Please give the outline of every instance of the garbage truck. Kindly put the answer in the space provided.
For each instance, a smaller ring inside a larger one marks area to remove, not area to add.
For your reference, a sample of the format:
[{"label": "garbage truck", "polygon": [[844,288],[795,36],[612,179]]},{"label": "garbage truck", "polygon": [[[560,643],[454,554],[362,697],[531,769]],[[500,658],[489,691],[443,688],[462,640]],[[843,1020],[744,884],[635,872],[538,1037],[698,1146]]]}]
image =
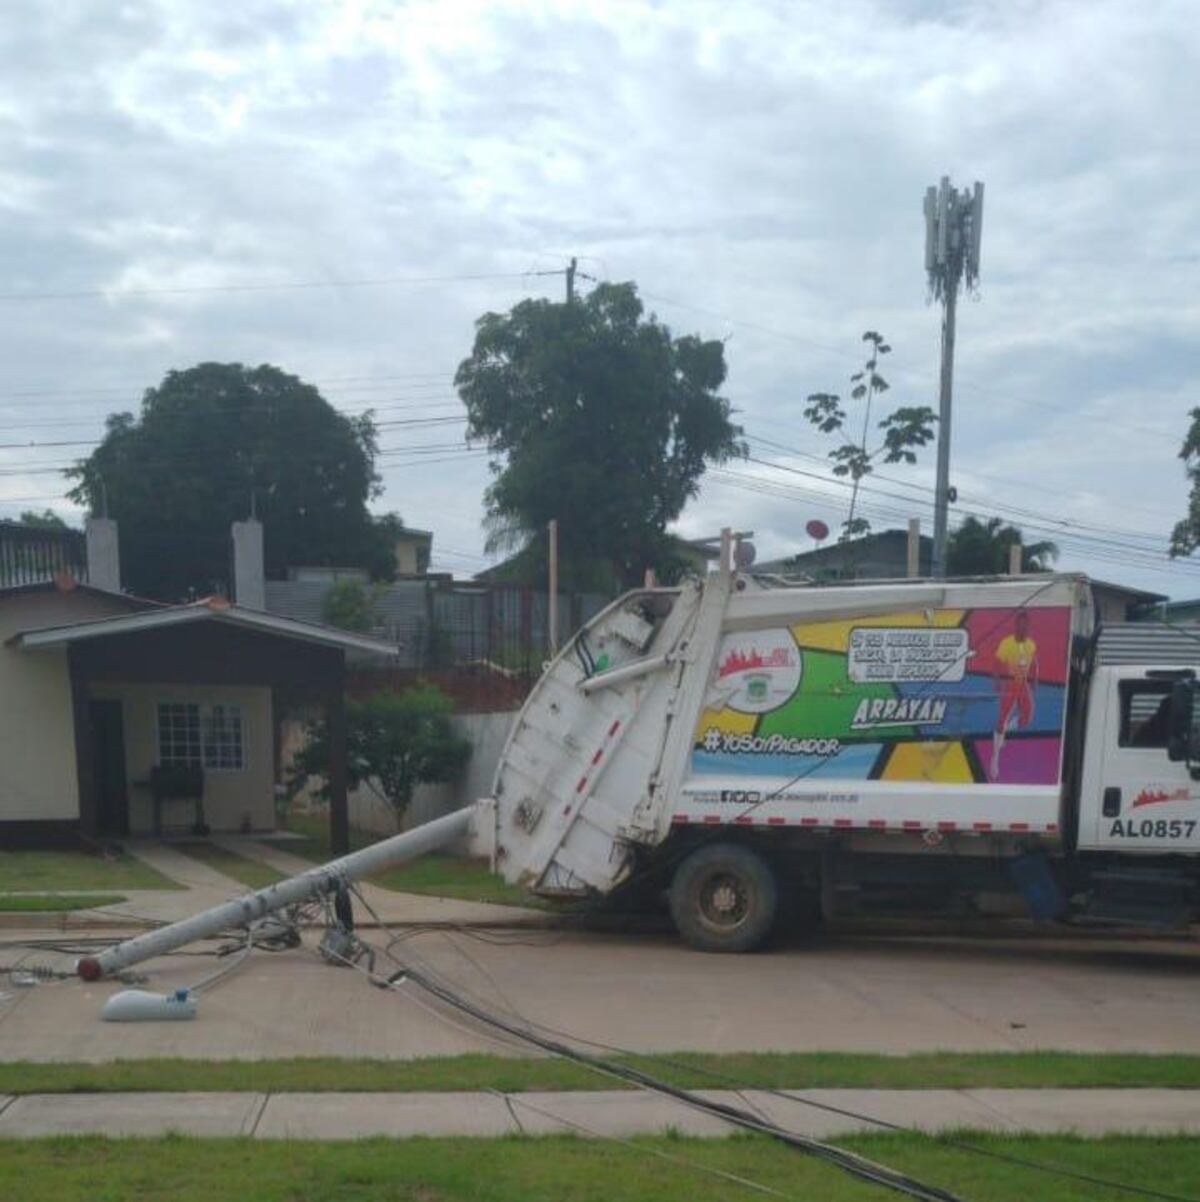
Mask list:
[{"label": "garbage truck", "polygon": [[[671,588],[649,587],[623,595],[585,624],[546,667],[509,730],[489,798],[336,860],[79,959],[78,974],[93,981],[223,930],[246,929],[248,951],[270,917],[316,903],[332,914],[322,951],[340,964],[370,951],[353,937],[353,884],[397,863],[464,840],[509,880],[542,897],[586,901],[635,890],[666,897],[677,930],[693,947],[712,952],[752,951],[778,932],[851,912],[1013,913],[1014,904],[1037,919],[1186,930],[1200,910],[1200,631],[1157,623],[1097,625],[1093,589],[1082,574],[798,585],[736,569],[727,531],[718,571]],[[132,998],[132,1009],[166,1014],[165,998]]]},{"label": "garbage truck", "polygon": [[590,620],[548,665],[513,724],[494,779],[491,841],[496,867],[506,878],[544,897],[586,899],[644,886],[665,894],[675,927],[697,949],[731,952],[754,950],[781,929],[845,913],[929,909],[973,915],[1021,911],[1043,919],[1180,927],[1196,919],[1200,889],[1200,709],[1196,701],[1200,637],[1149,623],[1106,643],[1085,576],[1054,574],[979,579],[793,584],[734,569],[726,544],[720,570],[676,587],[631,591]]}]

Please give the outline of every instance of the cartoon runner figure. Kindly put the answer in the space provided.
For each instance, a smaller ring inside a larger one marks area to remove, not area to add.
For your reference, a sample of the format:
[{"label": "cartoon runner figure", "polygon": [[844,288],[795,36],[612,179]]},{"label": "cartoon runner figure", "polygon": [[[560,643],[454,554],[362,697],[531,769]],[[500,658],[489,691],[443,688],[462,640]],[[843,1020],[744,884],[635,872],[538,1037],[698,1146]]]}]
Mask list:
[{"label": "cartoon runner figure", "polygon": [[1014,633],[1003,638],[996,649],[993,682],[999,698],[997,721],[993,736],[990,778],[994,781],[998,780],[1000,755],[1010,726],[1014,718],[1019,727],[1027,727],[1032,720],[1034,709],[1033,691],[1037,684],[1038,667],[1036,642],[1028,634],[1029,621],[1027,611],[1019,609],[1014,618]]}]

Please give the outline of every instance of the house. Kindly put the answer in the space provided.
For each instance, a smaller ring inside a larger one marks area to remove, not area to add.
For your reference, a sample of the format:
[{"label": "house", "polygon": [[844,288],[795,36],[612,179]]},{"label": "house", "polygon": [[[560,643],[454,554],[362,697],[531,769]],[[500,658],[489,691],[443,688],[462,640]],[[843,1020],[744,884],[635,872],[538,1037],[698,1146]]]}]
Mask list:
[{"label": "house", "polygon": [[[847,578],[872,579],[898,579],[906,576],[908,535],[904,529],[890,529],[842,542],[838,541],[790,556],[756,563],[753,568],[754,574],[777,575],[818,580]],[[932,569],[932,538],[923,535],[920,539],[919,562],[919,575],[928,577]]]},{"label": "house", "polygon": [[90,835],[138,834],[193,825],[198,790],[205,824],[216,830],[260,830],[274,827],[275,715],[280,705],[322,705],[331,729],[331,819],[336,844],[346,845],[344,674],[347,652],[391,655],[392,646],[371,638],[274,615],[251,603],[263,594],[262,580],[246,574],[255,544],[261,549],[261,525],[235,522],[233,555],[237,604],[216,597],[181,605],[161,605],[120,593],[116,523],[93,518],[87,527],[87,567],[70,574],[47,561],[44,577],[0,587],[0,833],[38,837],[68,826]]},{"label": "house", "polygon": [[1157,599],[1137,606],[1130,620],[1141,622],[1164,622],[1170,625],[1189,625],[1200,621],[1200,599],[1188,599],[1176,601],[1168,601],[1164,598],[1158,596]]},{"label": "house", "polygon": [[[859,579],[897,579],[905,577],[907,572],[907,530],[891,529],[843,542],[837,542],[792,556],[756,563],[752,569],[755,574],[783,576],[820,581],[853,577]],[[1109,624],[1126,622],[1166,601],[1163,595],[1111,582],[1091,579],[1096,624]],[[919,555],[919,575],[927,578],[931,573],[933,539],[921,535]]]},{"label": "house", "polygon": [[396,572],[398,576],[423,576],[427,574],[430,562],[433,537],[432,532],[405,527],[397,530],[395,542],[395,558]]},{"label": "house", "polygon": [[1136,620],[1138,614],[1159,606],[1168,600],[1165,595],[1092,578],[1090,582],[1095,608],[1096,624],[1108,625]]},{"label": "house", "polygon": [[78,530],[41,527],[13,521],[0,521],[0,589],[49,579],[60,573],[78,579],[86,578],[86,536]]}]

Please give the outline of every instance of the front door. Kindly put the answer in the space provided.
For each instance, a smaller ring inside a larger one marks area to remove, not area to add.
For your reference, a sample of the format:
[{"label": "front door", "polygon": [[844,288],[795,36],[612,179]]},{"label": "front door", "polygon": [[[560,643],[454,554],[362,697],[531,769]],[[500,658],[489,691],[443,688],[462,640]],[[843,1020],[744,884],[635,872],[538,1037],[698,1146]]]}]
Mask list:
[{"label": "front door", "polygon": [[122,836],[129,834],[129,819],[124,740],[122,702],[115,700],[91,700],[90,705],[90,718],[92,734],[93,767],[98,800],[98,828],[101,834]]},{"label": "front door", "polygon": [[1083,786],[1080,809],[1080,847],[1135,853],[1195,853],[1200,850],[1200,781],[1193,781],[1185,763],[1168,759],[1167,748],[1171,679],[1132,668],[1103,668],[1096,673],[1090,705]]}]

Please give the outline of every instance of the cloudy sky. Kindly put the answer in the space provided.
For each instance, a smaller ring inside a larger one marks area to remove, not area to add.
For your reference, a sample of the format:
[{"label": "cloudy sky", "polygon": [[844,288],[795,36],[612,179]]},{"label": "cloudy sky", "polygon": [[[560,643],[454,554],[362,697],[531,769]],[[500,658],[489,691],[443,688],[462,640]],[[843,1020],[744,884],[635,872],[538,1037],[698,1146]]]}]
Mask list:
[{"label": "cloudy sky", "polygon": [[[1200,37],[1194,3],[881,0],[624,3],[314,0],[242,0],[237,4],[21,0],[0,28],[0,330],[1,514],[63,504],[58,468],[98,438],[105,413],[129,407],[168,370],[207,360],[273,363],[317,383],[337,407],[378,412],[386,506],[435,534],[435,563],[465,574],[484,566],[480,495],[487,481],[486,456],[467,449],[451,376],[470,346],[474,318],[532,295],[561,295],[567,258],[594,279],[637,281],[649,306],[676,331],[727,339],[728,389],[758,460],[712,474],[679,523],[686,535],[712,534],[724,523],[755,530],[761,556],[810,547],[804,523],[844,517],[845,494],[821,463],[831,444],[807,430],[800,411],[810,391],[845,391],[866,327],[884,331],[895,349],[887,364],[896,403],[937,405],[938,315],[925,296],[922,192],[942,175],[987,186],[980,293],[960,306],[953,468],[962,513],[1001,514],[1062,546],[1060,564],[1180,597],[1200,595],[1200,563],[1167,563],[1166,538],[1188,495],[1177,448],[1200,393],[1197,192]],[[932,452],[916,468],[887,468],[864,499],[876,529],[931,515]]]}]

